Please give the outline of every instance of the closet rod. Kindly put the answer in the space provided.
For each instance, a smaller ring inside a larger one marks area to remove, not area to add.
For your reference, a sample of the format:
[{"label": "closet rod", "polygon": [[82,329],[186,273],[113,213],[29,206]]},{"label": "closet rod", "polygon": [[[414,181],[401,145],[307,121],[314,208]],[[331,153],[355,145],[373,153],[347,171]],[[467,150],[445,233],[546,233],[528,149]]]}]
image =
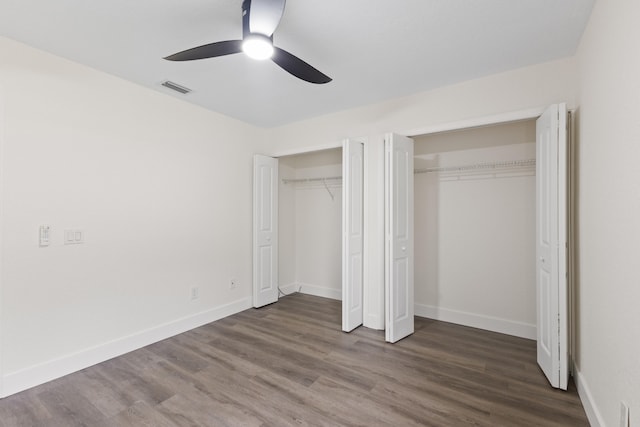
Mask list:
[{"label": "closet rod", "polygon": [[494,162],[486,162],[467,165],[457,166],[433,167],[432,168],[418,169],[414,170],[414,174],[425,173],[456,172],[460,172],[491,169],[503,169],[535,166],[537,160],[533,159],[525,159],[523,160],[502,161]]},{"label": "closet rod", "polygon": [[281,179],[284,184],[292,183],[313,182],[322,182],[328,180],[341,180],[343,176],[332,176],[330,177],[321,177],[311,178],[289,179]]}]

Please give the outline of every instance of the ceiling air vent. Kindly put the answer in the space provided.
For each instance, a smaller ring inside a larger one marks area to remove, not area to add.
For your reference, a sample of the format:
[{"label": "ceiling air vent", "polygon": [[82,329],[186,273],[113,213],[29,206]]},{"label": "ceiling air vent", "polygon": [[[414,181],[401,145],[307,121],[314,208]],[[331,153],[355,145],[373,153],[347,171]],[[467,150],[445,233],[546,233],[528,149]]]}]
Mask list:
[{"label": "ceiling air vent", "polygon": [[182,94],[186,94],[192,91],[192,90],[185,87],[177,84],[173,82],[167,80],[163,82],[162,81],[161,85],[168,88],[178,92]]}]

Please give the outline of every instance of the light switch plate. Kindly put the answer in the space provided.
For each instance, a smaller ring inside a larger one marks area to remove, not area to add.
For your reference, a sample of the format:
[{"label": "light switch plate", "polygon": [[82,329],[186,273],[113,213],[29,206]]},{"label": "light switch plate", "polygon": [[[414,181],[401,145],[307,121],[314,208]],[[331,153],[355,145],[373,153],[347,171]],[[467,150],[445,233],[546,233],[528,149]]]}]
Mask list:
[{"label": "light switch plate", "polygon": [[84,243],[85,239],[85,234],[83,230],[75,229],[64,229],[64,244],[66,245],[75,244],[79,244]]},{"label": "light switch plate", "polygon": [[49,246],[50,242],[50,235],[51,233],[50,226],[46,225],[41,225],[39,229],[39,245],[40,247],[44,247]]}]

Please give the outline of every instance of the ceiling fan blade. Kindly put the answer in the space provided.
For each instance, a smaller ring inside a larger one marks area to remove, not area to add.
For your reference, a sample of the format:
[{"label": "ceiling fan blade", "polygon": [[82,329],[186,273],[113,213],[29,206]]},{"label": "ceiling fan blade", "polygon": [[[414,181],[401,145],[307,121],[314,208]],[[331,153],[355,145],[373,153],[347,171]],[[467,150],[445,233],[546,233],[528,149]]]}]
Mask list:
[{"label": "ceiling fan blade", "polygon": [[285,6],[286,0],[244,0],[249,2],[249,28],[251,33],[258,33],[270,37],[278,26],[283,15]]},{"label": "ceiling fan blade", "polygon": [[288,52],[280,48],[274,47],[274,53],[271,59],[284,70],[297,77],[308,82],[316,84],[324,84],[333,80],[307,63]]},{"label": "ceiling fan blade", "polygon": [[242,52],[242,40],[231,40],[229,41],[217,42],[193,48],[165,57],[164,59],[172,61],[185,61],[203,59],[233,54]]}]

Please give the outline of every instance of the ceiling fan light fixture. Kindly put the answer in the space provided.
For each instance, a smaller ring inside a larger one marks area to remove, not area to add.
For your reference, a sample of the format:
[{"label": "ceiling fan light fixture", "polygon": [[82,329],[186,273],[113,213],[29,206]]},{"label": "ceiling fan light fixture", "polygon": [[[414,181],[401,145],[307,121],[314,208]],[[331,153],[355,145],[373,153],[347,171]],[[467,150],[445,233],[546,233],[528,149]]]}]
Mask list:
[{"label": "ceiling fan light fixture", "polygon": [[245,52],[249,57],[259,60],[271,59],[276,65],[293,76],[310,83],[317,84],[330,83],[332,79],[299,58],[283,49],[273,45],[273,34],[282,19],[286,0],[242,0],[242,29],[243,39],[221,41],[207,44],[182,51],[164,58],[171,61],[187,61],[226,56]]},{"label": "ceiling fan light fixture", "polygon": [[242,48],[243,52],[253,59],[259,60],[263,60],[271,58],[274,52],[273,43],[269,37],[259,34],[251,34],[243,39]]}]

